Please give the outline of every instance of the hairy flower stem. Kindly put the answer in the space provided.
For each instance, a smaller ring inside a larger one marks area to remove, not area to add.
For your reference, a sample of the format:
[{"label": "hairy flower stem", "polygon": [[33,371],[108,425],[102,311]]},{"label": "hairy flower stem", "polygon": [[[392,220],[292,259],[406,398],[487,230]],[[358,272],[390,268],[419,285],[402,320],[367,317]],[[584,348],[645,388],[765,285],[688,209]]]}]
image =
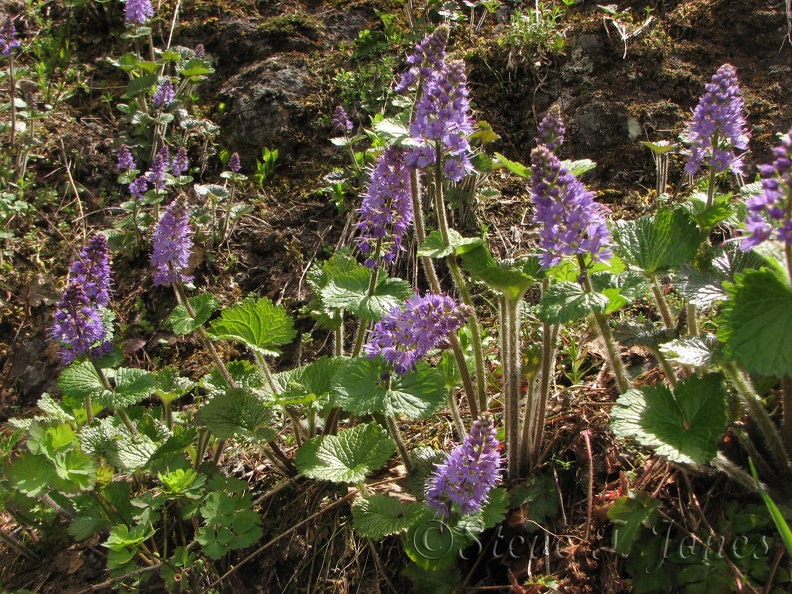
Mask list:
[{"label": "hairy flower stem", "polygon": [[697,319],[697,309],[696,305],[691,303],[686,303],[687,331],[688,336],[698,336],[699,334]]},{"label": "hairy flower stem", "polygon": [[[470,307],[471,311],[469,320],[475,365],[478,403],[479,408],[483,411],[487,410],[486,381],[484,366],[483,345],[481,341],[481,330],[475,310],[473,302],[464,279],[459,268],[456,254],[452,251],[446,258],[448,265],[461,299],[464,304]],[[436,216],[443,241],[446,246],[451,246],[450,231],[446,214],[443,194],[442,177],[442,141],[437,141],[435,146],[436,160],[434,171],[434,179],[435,189],[434,193]]]},{"label": "hairy flower stem", "polygon": [[776,468],[785,475],[789,474],[789,464],[790,460],[783,439],[750,382],[744,372],[733,363],[722,363],[722,369],[740,395],[748,413],[749,417],[756,426],[762,439],[767,446],[767,450]]},{"label": "hairy flower stem", "polygon": [[[707,190],[707,198],[706,207],[707,209],[711,207],[713,202],[715,192],[716,184],[716,174],[717,176],[716,168],[710,164],[709,170],[709,174]],[[713,140],[713,151],[715,146],[717,146],[717,134],[715,134]]]},{"label": "hairy flower stem", "polygon": [[[372,270],[368,291],[368,296],[372,297],[375,293],[378,280],[379,265],[378,261],[381,253],[382,240],[380,237],[376,243],[374,253],[372,259],[377,263]],[[368,324],[366,320],[361,318],[356,338],[351,357],[354,358],[360,354],[364,341],[366,328]]]},{"label": "hairy flower stem", "polygon": [[[258,367],[264,374],[274,394],[279,394],[280,390],[274,379],[273,375],[262,354],[256,352],[255,357],[256,363]],[[303,439],[301,432],[301,425],[297,416],[288,406],[284,406],[282,411],[289,417],[294,429],[295,442],[298,448],[302,445]]]},{"label": "hairy flower stem", "polygon": [[650,348],[650,350],[662,368],[667,380],[673,389],[677,384],[677,378],[673,368],[665,356],[661,353],[659,349],[654,349]]},{"label": "hairy flower stem", "polygon": [[783,434],[786,447],[787,456],[792,458],[792,378],[786,373],[782,379],[783,409]]},{"label": "hairy flower stem", "polygon": [[385,419],[388,430],[397,445],[401,457],[408,473],[412,471],[412,466],[407,448],[397,424],[394,418],[390,416],[386,416]]},{"label": "hairy flower stem", "polygon": [[664,323],[667,329],[671,329],[675,327],[675,322],[672,316],[656,276],[652,275],[651,278],[652,290],[655,300]]},{"label": "hairy flower stem", "polygon": [[10,113],[11,117],[10,140],[9,150],[13,151],[15,146],[16,134],[16,115],[17,115],[15,102],[16,88],[16,80],[14,74],[14,60],[12,55],[9,59],[9,74],[10,96]]},{"label": "hairy flower stem", "polygon": [[527,382],[527,391],[523,413],[519,451],[518,470],[520,476],[528,476],[530,469],[530,461],[532,450],[533,439],[532,433],[534,417],[533,412],[535,407],[536,391],[536,378],[534,377]]},{"label": "hairy flower stem", "polygon": [[[593,312],[592,314],[598,326],[603,339],[605,343],[610,365],[620,394],[625,393],[631,386],[631,382],[621,359],[618,347],[614,339],[606,318],[601,312]],[[578,254],[577,258],[581,272],[581,276],[584,286],[585,293],[593,293],[593,290],[586,266],[584,255]]]},{"label": "hairy flower stem", "polygon": [[446,396],[449,409],[450,410],[455,430],[458,435],[458,439],[463,439],[467,432],[456,401],[455,394],[455,389],[451,388],[447,392]]},{"label": "hairy flower stem", "polygon": [[503,393],[505,417],[505,437],[507,452],[507,470],[509,479],[516,479],[519,475],[520,444],[519,423],[520,393],[520,385],[522,362],[520,343],[520,316],[521,299],[511,299],[500,296],[500,316],[501,360],[503,379]]},{"label": "hairy flower stem", "polygon": [[[546,415],[547,403],[555,365],[555,354],[560,324],[543,323],[543,354],[539,396],[535,408],[532,412],[532,443],[524,442],[524,447],[530,447],[529,457],[530,469],[538,465]],[[545,280],[542,291],[546,291],[549,286],[549,281]]]},{"label": "hairy flower stem", "polygon": [[[476,394],[461,345],[456,333],[452,333],[449,338],[455,358],[461,374],[463,386],[472,417],[477,418],[479,414],[479,408],[477,403]],[[425,242],[426,236],[420,188],[420,183],[415,169],[411,173],[411,192],[416,238],[419,246]],[[421,256],[421,263],[430,285],[432,291],[438,294],[442,292],[438,278],[431,257]]]}]

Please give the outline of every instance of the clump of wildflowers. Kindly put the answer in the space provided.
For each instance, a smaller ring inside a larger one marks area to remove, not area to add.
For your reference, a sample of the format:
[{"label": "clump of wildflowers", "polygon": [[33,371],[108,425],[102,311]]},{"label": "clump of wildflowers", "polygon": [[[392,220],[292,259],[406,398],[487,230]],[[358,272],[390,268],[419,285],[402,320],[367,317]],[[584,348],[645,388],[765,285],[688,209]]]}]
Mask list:
[{"label": "clump of wildflowers", "polygon": [[422,297],[417,294],[406,300],[402,307],[396,306],[375,325],[370,340],[364,347],[364,352],[370,359],[379,355],[399,373],[406,373],[414,369],[417,361],[425,357],[428,352],[440,345],[448,342],[448,337],[462,326],[470,315],[470,307],[463,305],[459,305],[446,295],[428,293]]},{"label": "clump of wildflowers", "polygon": [[142,24],[154,16],[154,11],[150,0],[126,0],[125,17],[125,24]]},{"label": "clump of wildflowers", "polygon": [[185,201],[181,198],[177,198],[170,204],[157,224],[152,236],[152,249],[151,264],[156,270],[154,277],[154,285],[166,285],[174,282],[185,283],[191,282],[193,277],[185,274],[188,266],[190,253],[192,248],[192,230],[189,224],[189,218]]},{"label": "clump of wildflowers", "polygon": [[537,145],[544,145],[551,151],[556,151],[564,141],[565,127],[560,108],[558,105],[553,105],[548,111],[541,123],[540,123],[536,140]]},{"label": "clump of wildflowers", "polygon": [[790,212],[790,200],[792,200],[792,130],[782,138],[781,144],[773,149],[775,160],[771,163],[758,166],[761,177],[762,193],[751,197],[747,202],[746,226],[748,234],[741,243],[741,248],[745,251],[749,251],[775,235],[776,239],[788,246],[792,245],[792,212]]},{"label": "clump of wildflowers", "polygon": [[168,106],[175,100],[175,90],[170,80],[164,80],[158,87],[153,97],[152,102],[155,107],[159,108]]},{"label": "clump of wildflowers", "polygon": [[70,269],[70,283],[81,285],[87,298],[99,305],[105,307],[109,304],[110,278],[110,259],[106,236],[97,233],[82,250],[78,260],[73,263]]},{"label": "clump of wildflowers", "polygon": [[3,56],[7,57],[11,55],[13,49],[20,46],[20,42],[16,37],[16,32],[13,19],[9,17],[0,30],[0,52]]},{"label": "clump of wildflowers", "polygon": [[333,122],[338,130],[345,133],[353,130],[353,124],[349,118],[347,113],[341,105],[336,107],[333,118]]},{"label": "clump of wildflowers", "polygon": [[239,154],[235,152],[229,158],[227,166],[230,171],[237,173],[241,170],[241,163],[240,159]]},{"label": "clump of wildflowers", "polygon": [[181,146],[172,160],[171,165],[172,174],[177,177],[179,177],[189,169],[189,163],[186,148]]},{"label": "clump of wildflowers", "polygon": [[720,67],[706,87],[706,91],[695,109],[692,121],[687,125],[686,140],[690,145],[691,153],[686,165],[686,172],[690,175],[697,175],[704,163],[718,173],[729,169],[738,174],[742,173],[742,160],[735,153],[735,149],[747,149],[747,142],[750,137],[743,114],[743,103],[740,93],[736,70],[732,65],[727,63]]},{"label": "clump of wildflowers", "polygon": [[109,303],[110,271],[110,262],[106,236],[96,234],[82,250],[78,260],[73,263],[70,269],[69,283],[56,310],[52,332],[53,338],[61,343],[61,363],[67,365],[81,356],[88,354],[95,360],[111,350],[107,329],[103,324],[102,315],[104,309]]},{"label": "clump of wildflowers", "polygon": [[[358,245],[364,254],[371,252],[378,240],[387,240],[390,245],[383,258],[388,264],[394,260],[402,246],[402,239],[413,220],[410,174],[406,166],[404,150],[389,145],[380,156],[372,172],[370,182],[359,209],[361,219],[357,226],[362,234]],[[365,264],[370,267],[376,266],[376,260],[369,258]]]},{"label": "clump of wildflowers", "polygon": [[536,208],[533,221],[542,225],[539,245],[542,251],[541,261],[544,269],[548,268],[560,262],[563,256],[589,253],[594,261],[611,258],[609,247],[611,242],[604,214],[604,208],[593,200],[593,194],[585,189],[584,185],[564,167],[556,155],[543,144],[534,149],[531,156],[532,186],[532,199]]},{"label": "clump of wildflowers", "polygon": [[200,44],[197,44],[194,50],[194,57],[198,59],[203,59],[205,56],[205,49],[204,45],[199,43]]},{"label": "clump of wildflowers", "polygon": [[133,156],[130,150],[126,145],[122,144],[118,152],[117,159],[117,167],[119,170],[130,169],[136,169],[137,165]]},{"label": "clump of wildflowers", "polygon": [[462,514],[476,513],[486,502],[490,491],[500,480],[499,472],[501,461],[497,448],[499,443],[496,437],[496,430],[491,416],[485,413],[475,421],[469,435],[464,438],[463,443],[455,448],[443,463],[438,466],[430,479],[427,491],[427,505],[446,518],[451,514],[454,504],[458,505]]}]

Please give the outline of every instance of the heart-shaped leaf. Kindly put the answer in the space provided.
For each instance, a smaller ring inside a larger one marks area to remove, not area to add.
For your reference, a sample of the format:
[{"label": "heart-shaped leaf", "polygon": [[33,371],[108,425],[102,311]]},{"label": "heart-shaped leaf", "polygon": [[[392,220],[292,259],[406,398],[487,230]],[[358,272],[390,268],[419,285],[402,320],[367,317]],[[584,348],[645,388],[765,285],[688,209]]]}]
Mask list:
[{"label": "heart-shaped leaf", "polygon": [[364,480],[368,475],[386,464],[395,451],[395,444],[388,436],[386,431],[376,424],[372,423],[357,426],[334,435],[323,435],[307,441],[297,452],[295,463],[300,472],[313,479],[330,481],[338,483],[356,483]]}]

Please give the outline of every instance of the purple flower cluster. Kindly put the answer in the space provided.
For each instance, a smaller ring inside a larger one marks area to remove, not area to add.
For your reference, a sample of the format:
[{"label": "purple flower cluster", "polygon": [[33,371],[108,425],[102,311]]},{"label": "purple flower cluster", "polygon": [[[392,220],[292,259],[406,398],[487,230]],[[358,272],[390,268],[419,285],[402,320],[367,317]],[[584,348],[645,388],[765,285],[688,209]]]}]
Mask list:
[{"label": "purple flower cluster", "polygon": [[198,59],[203,59],[205,56],[205,49],[204,45],[199,43],[200,44],[197,44],[194,50],[194,57]]},{"label": "purple flower cluster", "polygon": [[424,81],[423,93],[415,105],[414,117],[410,127],[410,135],[418,144],[408,164],[422,169],[434,165],[437,159],[436,150],[440,150],[446,157],[443,162],[444,172],[448,179],[458,182],[473,171],[470,157],[472,153],[468,138],[473,131],[473,121],[469,114],[469,102],[463,61],[443,62],[443,68],[432,71]]},{"label": "purple flower cluster", "polygon": [[78,284],[82,286],[86,297],[101,306],[105,307],[109,305],[110,297],[110,260],[107,239],[103,234],[96,234],[82,250],[78,260],[72,263],[70,270],[70,284]]},{"label": "purple flower cluster", "polygon": [[589,253],[595,261],[610,258],[610,234],[607,228],[603,207],[593,201],[593,194],[587,191],[582,183],[562,165],[557,156],[546,146],[541,145],[534,149],[531,156],[532,186],[532,200],[536,208],[533,221],[542,225],[539,245],[542,251],[541,261],[544,269],[548,268],[560,262],[563,256]]},{"label": "purple flower cluster", "polygon": [[736,70],[732,65],[727,63],[720,67],[709,84],[705,86],[706,91],[695,109],[692,121],[688,125],[685,138],[690,145],[691,153],[686,165],[686,172],[690,175],[698,175],[703,163],[712,168],[718,173],[730,169],[737,174],[742,173],[742,160],[735,154],[734,149],[746,149],[750,135],[746,127]]},{"label": "purple flower cluster", "polygon": [[149,19],[154,16],[154,11],[150,0],[126,0],[125,17],[125,24],[143,24]]},{"label": "purple flower cluster", "polygon": [[406,300],[402,307],[397,306],[374,326],[370,341],[364,346],[364,352],[370,359],[379,355],[399,373],[406,373],[414,369],[417,361],[423,358],[431,350],[448,341],[448,337],[462,326],[470,314],[469,306],[459,305],[446,295],[428,293],[422,297],[417,294]]},{"label": "purple flower cluster", "polygon": [[455,448],[443,464],[438,465],[430,480],[426,495],[427,505],[446,518],[450,515],[454,504],[458,505],[463,515],[477,512],[487,501],[489,492],[500,480],[499,472],[501,461],[497,448],[499,444],[492,418],[489,414],[485,413],[474,422],[469,435],[464,438],[463,443]]},{"label": "purple flower cluster", "polygon": [[241,163],[240,159],[239,154],[235,152],[230,157],[227,164],[228,170],[233,171],[231,172],[238,173],[241,169]]},{"label": "purple flower cluster", "polygon": [[[388,241],[389,247],[382,259],[387,263],[391,263],[402,248],[402,239],[413,220],[410,174],[405,161],[405,151],[390,145],[381,154],[372,172],[370,182],[358,211],[361,219],[357,226],[361,233],[359,244],[361,252],[365,254],[371,252],[378,240]],[[373,269],[377,264],[374,259],[369,258],[365,264]]]},{"label": "purple flower cluster", "polygon": [[117,167],[119,170],[130,169],[136,169],[137,165],[133,156],[131,152],[128,147],[124,144],[122,144],[118,152],[117,159]]},{"label": "purple flower cluster", "polygon": [[450,31],[447,26],[439,26],[421,42],[415,46],[415,52],[407,58],[407,64],[411,67],[402,76],[400,82],[395,89],[396,93],[403,93],[418,79],[427,79],[433,70],[442,70],[444,66],[444,60]]},{"label": "purple flower cluster", "polygon": [[151,165],[150,169],[146,175],[147,179],[153,186],[156,190],[164,190],[166,183],[166,176],[167,172],[170,167],[170,154],[167,145],[163,145],[157,152]]},{"label": "purple flower cluster", "polygon": [[0,52],[3,56],[7,57],[11,55],[13,49],[20,46],[20,42],[16,37],[16,32],[13,19],[12,18],[8,18],[0,31]]},{"label": "purple flower cluster", "polygon": [[171,169],[174,176],[178,177],[187,172],[189,168],[189,164],[187,152],[185,147],[180,147],[176,154],[171,161]]},{"label": "purple flower cluster", "polygon": [[94,360],[111,350],[108,334],[102,320],[102,310],[109,304],[110,264],[106,238],[102,234],[93,237],[89,243],[81,252],[79,259],[71,265],[69,283],[56,310],[52,332],[53,338],[61,343],[62,347],[60,354],[62,364],[67,365],[81,356],[88,353]]},{"label": "purple flower cluster", "polygon": [[536,140],[537,145],[544,145],[551,151],[556,151],[564,141],[565,127],[560,108],[558,105],[553,105],[548,111],[541,123],[540,123]]},{"label": "purple flower cluster", "polygon": [[142,200],[145,194],[148,190],[148,182],[145,175],[140,175],[134,180],[130,183],[129,188],[130,192],[134,198],[138,200]]},{"label": "purple flower cluster", "polygon": [[169,80],[164,80],[158,87],[153,97],[152,102],[155,107],[159,108],[166,107],[174,101],[175,97],[175,90],[171,81]]},{"label": "purple flower cluster", "polygon": [[741,243],[741,248],[748,252],[758,245],[773,237],[787,245],[792,245],[792,214],[790,207],[792,196],[792,130],[782,138],[781,145],[773,149],[775,160],[770,164],[759,165],[763,193],[751,197],[747,203],[746,227],[749,234]]},{"label": "purple flower cluster", "polygon": [[185,283],[191,282],[193,277],[185,275],[192,246],[192,230],[189,224],[189,218],[185,201],[181,198],[177,198],[170,204],[157,224],[152,236],[153,245],[151,263],[156,269],[154,280],[154,285],[166,285],[174,282]]},{"label": "purple flower cluster", "polygon": [[336,107],[333,118],[333,121],[337,129],[345,133],[349,132],[353,130],[353,124],[350,120],[347,113],[341,105]]}]

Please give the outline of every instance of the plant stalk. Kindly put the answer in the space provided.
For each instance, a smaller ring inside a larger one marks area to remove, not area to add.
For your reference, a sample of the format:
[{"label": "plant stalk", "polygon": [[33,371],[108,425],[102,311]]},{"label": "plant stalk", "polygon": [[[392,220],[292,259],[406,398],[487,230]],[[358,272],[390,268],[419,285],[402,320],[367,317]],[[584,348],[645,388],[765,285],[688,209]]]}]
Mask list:
[{"label": "plant stalk", "polygon": [[[594,318],[600,330],[601,335],[605,343],[610,365],[619,391],[623,395],[631,386],[631,382],[620,356],[619,349],[614,339],[606,318],[601,312],[593,312]],[[581,276],[584,286],[585,293],[593,293],[593,290],[583,254],[578,254],[577,257],[581,272]]]},{"label": "plant stalk", "polygon": [[667,329],[673,329],[676,325],[670,311],[666,300],[662,293],[661,288],[655,275],[651,275],[652,290],[655,300],[664,323]]}]

